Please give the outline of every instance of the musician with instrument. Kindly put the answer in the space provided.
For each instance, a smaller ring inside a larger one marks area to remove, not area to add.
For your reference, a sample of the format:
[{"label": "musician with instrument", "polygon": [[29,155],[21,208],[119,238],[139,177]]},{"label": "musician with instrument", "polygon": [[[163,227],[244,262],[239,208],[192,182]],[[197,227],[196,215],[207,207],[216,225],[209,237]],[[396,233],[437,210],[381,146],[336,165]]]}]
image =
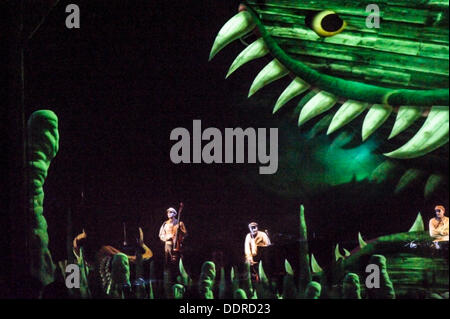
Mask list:
[{"label": "musician with instrument", "polygon": [[261,258],[261,248],[270,246],[271,242],[266,232],[259,231],[257,222],[251,222],[248,226],[250,231],[247,235],[245,239],[244,249],[246,262],[250,264],[250,265],[254,265],[258,263]]},{"label": "musician with instrument", "polygon": [[445,216],[445,207],[441,205],[437,205],[435,208],[435,217],[431,218],[429,222],[429,233],[433,240],[433,247],[437,249],[448,247],[449,235],[449,218]]},{"label": "musician with instrument", "polygon": [[159,237],[165,244],[164,250],[165,252],[165,264],[176,262],[181,254],[181,248],[183,239],[187,236],[187,232],[186,228],[184,224],[181,220],[181,213],[183,206],[181,202],[179,212],[178,214],[175,209],[171,207],[166,210],[167,215],[168,219],[163,223],[160,229]]}]

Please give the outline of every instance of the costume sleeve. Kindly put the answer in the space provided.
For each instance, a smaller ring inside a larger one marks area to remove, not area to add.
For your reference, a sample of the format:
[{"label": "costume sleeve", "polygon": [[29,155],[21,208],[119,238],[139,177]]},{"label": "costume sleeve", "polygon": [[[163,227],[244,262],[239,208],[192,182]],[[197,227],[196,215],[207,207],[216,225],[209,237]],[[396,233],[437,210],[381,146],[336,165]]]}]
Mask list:
[{"label": "costume sleeve", "polygon": [[436,229],[433,224],[433,219],[430,219],[429,224],[429,233],[431,237],[435,237],[439,235],[437,231],[436,230]]},{"label": "costume sleeve", "polygon": [[253,257],[251,251],[251,245],[250,241],[251,241],[250,235],[247,235],[245,239],[244,250],[245,254],[245,258],[247,262],[251,262],[253,261]]},{"label": "costume sleeve", "polygon": [[271,243],[270,239],[266,233],[264,233],[264,235],[265,245],[267,246],[271,245]]},{"label": "costume sleeve", "polygon": [[164,228],[165,222],[164,222],[161,227],[160,229],[159,236],[160,240],[165,242],[166,240],[165,236],[166,238],[166,236]]},{"label": "costume sleeve", "polygon": [[448,236],[449,234],[449,219],[447,219],[444,223],[443,228],[441,234],[444,236]]}]

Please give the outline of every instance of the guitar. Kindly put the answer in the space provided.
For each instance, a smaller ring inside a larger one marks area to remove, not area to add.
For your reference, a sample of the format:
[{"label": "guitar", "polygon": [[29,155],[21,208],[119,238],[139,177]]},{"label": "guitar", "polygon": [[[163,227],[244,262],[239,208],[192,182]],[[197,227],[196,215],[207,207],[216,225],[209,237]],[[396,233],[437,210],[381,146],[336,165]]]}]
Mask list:
[{"label": "guitar", "polygon": [[181,226],[181,215],[184,205],[181,201],[180,204],[178,212],[178,222],[177,220],[178,227],[177,227],[175,235],[173,239],[172,258],[175,262],[179,255],[180,255],[183,238],[183,234],[180,230]]}]

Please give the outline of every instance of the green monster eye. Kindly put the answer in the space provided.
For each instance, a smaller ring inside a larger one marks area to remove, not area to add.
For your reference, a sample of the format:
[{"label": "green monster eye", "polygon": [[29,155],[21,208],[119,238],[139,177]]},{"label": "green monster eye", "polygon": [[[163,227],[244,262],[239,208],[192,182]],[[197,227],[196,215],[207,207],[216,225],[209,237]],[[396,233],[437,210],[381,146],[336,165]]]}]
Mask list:
[{"label": "green monster eye", "polygon": [[320,36],[325,37],[333,36],[343,31],[348,24],[338,16],[334,11],[329,10],[325,10],[315,14],[309,15],[305,18],[305,24]]}]

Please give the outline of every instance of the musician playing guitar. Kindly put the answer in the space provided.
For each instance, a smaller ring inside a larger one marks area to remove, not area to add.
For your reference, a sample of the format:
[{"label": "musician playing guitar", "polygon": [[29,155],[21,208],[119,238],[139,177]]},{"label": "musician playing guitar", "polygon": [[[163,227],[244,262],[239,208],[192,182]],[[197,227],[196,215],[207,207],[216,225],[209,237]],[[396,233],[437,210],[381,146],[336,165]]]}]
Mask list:
[{"label": "musician playing guitar", "polygon": [[167,215],[168,219],[163,223],[160,229],[159,236],[161,240],[165,243],[164,251],[165,251],[165,264],[176,262],[181,253],[181,248],[182,242],[184,238],[187,234],[186,228],[184,224],[180,219],[183,204],[181,202],[179,210],[179,214],[175,209],[171,207],[166,210]]}]

